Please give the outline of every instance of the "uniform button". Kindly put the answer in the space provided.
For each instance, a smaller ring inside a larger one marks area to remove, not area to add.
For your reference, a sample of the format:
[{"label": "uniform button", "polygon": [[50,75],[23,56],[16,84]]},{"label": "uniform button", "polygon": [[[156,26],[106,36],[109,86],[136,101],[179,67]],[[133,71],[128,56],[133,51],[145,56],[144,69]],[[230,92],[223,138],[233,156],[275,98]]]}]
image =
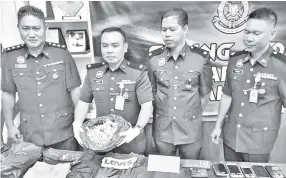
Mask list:
[{"label": "uniform button", "polygon": [[244,103],[241,103],[241,106],[244,106]]},{"label": "uniform button", "polygon": [[41,115],[41,118],[45,117],[43,116],[45,115]]},{"label": "uniform button", "polygon": [[35,62],[38,63],[37,59]]},{"label": "uniform button", "polygon": [[56,72],[56,69],[53,69],[54,72]]},{"label": "uniform button", "polygon": [[173,117],[174,121],[176,118],[174,115]]},{"label": "uniform button", "polygon": [[175,86],[174,89],[177,89],[177,86]]},{"label": "uniform button", "polygon": [[177,97],[174,97],[174,100],[177,100]]},{"label": "uniform button", "polygon": [[239,128],[242,126],[239,124],[236,126]]},{"label": "uniform button", "polygon": [[246,83],[250,83],[250,80],[247,80]]},{"label": "uniform button", "polygon": [[36,71],[37,76],[40,72],[38,71]]},{"label": "uniform button", "polygon": [[163,78],[160,78],[160,81],[163,81]]},{"label": "uniform button", "polygon": [[265,86],[265,83],[260,84],[263,86]]},{"label": "uniform button", "polygon": [[110,101],[114,101],[114,98],[111,98]]},{"label": "uniform button", "polygon": [[173,109],[177,109],[176,105],[175,107],[174,105]]},{"label": "uniform button", "polygon": [[36,94],[39,96],[41,96],[41,93]]},{"label": "uniform button", "polygon": [[111,112],[115,111],[113,110],[115,109],[111,109]]},{"label": "uniform button", "polygon": [[247,92],[245,90],[244,95],[247,95]]},{"label": "uniform button", "polygon": [[114,77],[111,77],[111,80],[114,80]]},{"label": "uniform button", "polygon": [[175,66],[175,69],[178,69],[178,66]]},{"label": "uniform button", "polygon": [[174,77],[176,81],[178,78],[177,76]]},{"label": "uniform button", "polygon": [[234,76],[234,79],[236,79],[236,76]]},{"label": "uniform button", "polygon": [[42,107],[44,105],[40,104],[39,103],[39,107]]},{"label": "uniform button", "polygon": [[41,85],[41,82],[37,82],[38,85]]},{"label": "uniform button", "polygon": [[100,88],[96,88],[96,91],[100,90],[98,89]]},{"label": "uniform button", "polygon": [[197,116],[193,116],[193,119],[197,118],[195,117]]},{"label": "uniform button", "polygon": [[266,127],[264,128],[265,132],[268,128]]},{"label": "uniform button", "polygon": [[67,113],[63,113],[65,114],[66,117],[67,115]]},{"label": "uniform button", "polygon": [[243,117],[243,113],[242,115],[240,112],[239,117]]},{"label": "uniform button", "polygon": [[24,75],[22,74],[24,73],[20,73],[20,76]]},{"label": "uniform button", "polygon": [[253,68],[250,68],[250,72],[253,72]]},{"label": "uniform button", "polygon": [[111,88],[109,89],[112,91],[115,89]]}]

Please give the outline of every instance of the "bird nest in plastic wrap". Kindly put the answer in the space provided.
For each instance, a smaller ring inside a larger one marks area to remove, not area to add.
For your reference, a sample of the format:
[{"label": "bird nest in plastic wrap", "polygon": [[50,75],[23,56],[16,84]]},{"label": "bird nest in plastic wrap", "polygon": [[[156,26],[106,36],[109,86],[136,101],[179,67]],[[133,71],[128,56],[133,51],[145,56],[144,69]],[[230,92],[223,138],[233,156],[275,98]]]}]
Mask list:
[{"label": "bird nest in plastic wrap", "polygon": [[131,124],[121,117],[122,116],[110,114],[108,115],[90,119],[90,120],[86,121],[83,125],[84,132],[81,133],[80,136],[83,142],[83,146],[89,149],[99,152],[107,152],[113,149],[123,140],[123,136],[120,136],[119,133],[128,130],[131,126]]}]

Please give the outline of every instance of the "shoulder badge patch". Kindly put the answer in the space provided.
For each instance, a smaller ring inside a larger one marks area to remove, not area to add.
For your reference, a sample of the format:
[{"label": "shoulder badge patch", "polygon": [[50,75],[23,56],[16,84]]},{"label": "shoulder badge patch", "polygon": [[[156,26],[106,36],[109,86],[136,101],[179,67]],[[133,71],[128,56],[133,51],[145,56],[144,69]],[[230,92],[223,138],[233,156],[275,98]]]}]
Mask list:
[{"label": "shoulder badge patch", "polygon": [[90,64],[86,65],[87,70],[88,70],[101,67],[106,65],[104,64],[106,63],[101,62],[103,63],[98,63]]},{"label": "shoulder badge patch", "polygon": [[17,45],[5,48],[5,51],[8,52],[20,49],[24,47],[24,44],[21,44]]},{"label": "shoulder badge patch", "polygon": [[165,50],[165,46],[162,44],[158,44],[160,45],[154,45],[150,46],[148,50],[149,54],[149,58],[151,59],[152,57],[160,54]]},{"label": "shoulder badge patch", "polygon": [[233,57],[245,54],[248,54],[248,52],[243,50],[244,51],[232,52],[230,53],[230,57]]},{"label": "shoulder badge patch", "polygon": [[198,54],[204,57],[207,57],[209,53],[209,52],[203,49],[199,48],[195,46],[190,46],[190,50],[193,52]]},{"label": "shoulder badge patch", "polygon": [[144,70],[145,66],[141,64],[138,64],[128,61],[127,65],[131,68],[136,69],[142,71],[143,71],[143,68]]},{"label": "shoulder badge patch", "polygon": [[54,47],[62,49],[67,49],[66,45],[62,45],[57,43],[47,42],[48,46],[50,47]]}]

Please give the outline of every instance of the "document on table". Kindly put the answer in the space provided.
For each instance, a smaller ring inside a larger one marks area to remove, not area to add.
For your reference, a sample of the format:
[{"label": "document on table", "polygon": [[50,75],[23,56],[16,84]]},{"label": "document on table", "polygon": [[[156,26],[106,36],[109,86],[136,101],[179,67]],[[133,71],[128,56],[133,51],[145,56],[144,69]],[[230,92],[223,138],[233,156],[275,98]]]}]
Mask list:
[{"label": "document on table", "polygon": [[150,171],[165,172],[176,173],[180,173],[180,157],[173,156],[169,156],[153,155],[149,155],[148,158],[148,163],[147,170]]}]

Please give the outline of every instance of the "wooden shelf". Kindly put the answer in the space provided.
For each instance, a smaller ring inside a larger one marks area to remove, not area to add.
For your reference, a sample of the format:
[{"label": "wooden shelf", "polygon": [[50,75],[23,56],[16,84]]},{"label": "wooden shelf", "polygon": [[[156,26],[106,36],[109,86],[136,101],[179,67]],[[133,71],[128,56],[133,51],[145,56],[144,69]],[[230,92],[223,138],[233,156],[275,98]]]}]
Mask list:
[{"label": "wooden shelf", "polygon": [[89,52],[90,53],[82,54],[72,54],[72,56],[74,59],[81,58],[90,58],[91,57],[91,53]]},{"label": "wooden shelf", "polygon": [[81,19],[79,20],[46,20],[46,23],[86,23],[89,21]]}]

